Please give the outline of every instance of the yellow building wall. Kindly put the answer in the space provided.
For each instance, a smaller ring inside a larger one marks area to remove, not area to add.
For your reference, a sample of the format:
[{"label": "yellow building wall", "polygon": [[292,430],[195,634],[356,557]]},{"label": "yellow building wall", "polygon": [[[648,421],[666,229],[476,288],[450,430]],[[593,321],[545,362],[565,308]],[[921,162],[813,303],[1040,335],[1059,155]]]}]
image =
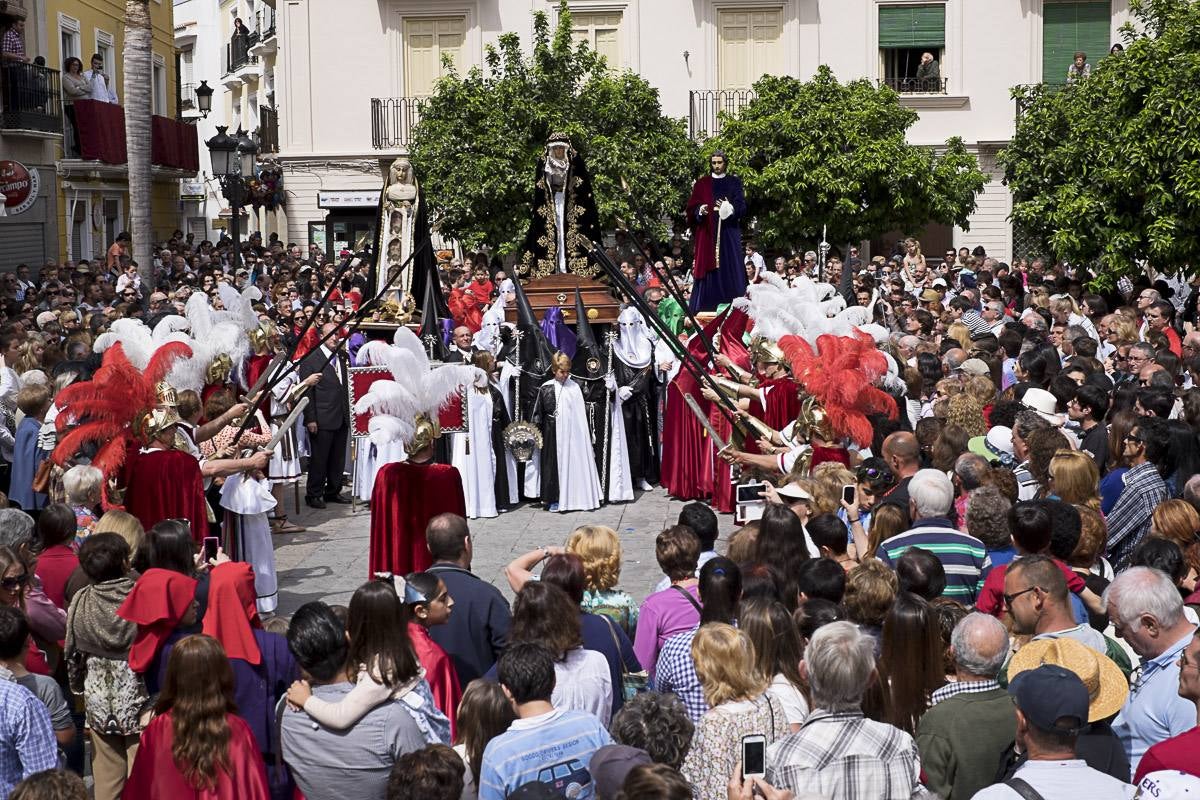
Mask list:
[{"label": "yellow building wall", "polygon": [[[79,51],[85,70],[89,68],[89,58],[96,50],[97,30],[112,35],[114,51],[113,77],[119,99],[123,102],[126,95],[123,60],[125,8],[123,0],[45,0],[46,39],[48,47],[47,65],[61,70],[64,60],[60,19],[64,16],[79,22]],[[176,106],[176,67],[173,22],[173,5],[171,0],[149,0],[152,29],[152,53],[162,58],[165,69],[165,105],[162,115],[174,118]],[[152,219],[156,240],[166,239],[180,223],[178,180],[155,181],[152,190]],[[65,261],[71,229],[70,221],[66,219],[68,200],[60,179],[58,187],[58,206],[60,241],[60,259]],[[123,212],[129,214],[129,198],[126,190],[123,201]],[[81,189],[88,184],[78,178],[71,178]],[[142,76],[144,80],[150,81],[152,76]],[[117,182],[107,178],[106,184]]]}]

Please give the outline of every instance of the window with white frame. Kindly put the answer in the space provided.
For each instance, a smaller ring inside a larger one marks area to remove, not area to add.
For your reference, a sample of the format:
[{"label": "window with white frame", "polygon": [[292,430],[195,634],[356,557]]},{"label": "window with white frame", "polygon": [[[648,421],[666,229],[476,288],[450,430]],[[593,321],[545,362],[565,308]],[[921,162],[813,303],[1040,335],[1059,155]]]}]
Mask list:
[{"label": "window with white frame", "polygon": [[82,59],[81,50],[81,29],[79,20],[60,13],[58,17],[58,23],[60,38],[60,68],[67,58],[72,57]]},{"label": "window with white frame", "polygon": [[115,70],[116,64],[114,38],[110,33],[97,29],[95,33],[95,53],[101,57],[104,72],[111,80],[115,81]]},{"label": "window with white frame", "polygon": [[167,93],[166,66],[163,57],[157,54],[153,54],[152,75],[152,114],[163,116],[167,115]]},{"label": "window with white frame", "polygon": [[597,53],[605,58],[609,69],[616,70],[621,68],[619,40],[619,30],[622,19],[621,11],[589,12],[571,12],[571,37],[577,42],[585,42]]},{"label": "window with white frame", "polygon": [[945,93],[946,76],[941,66],[945,52],[945,2],[918,4],[883,4],[878,7],[878,32],[881,79],[899,93]]}]

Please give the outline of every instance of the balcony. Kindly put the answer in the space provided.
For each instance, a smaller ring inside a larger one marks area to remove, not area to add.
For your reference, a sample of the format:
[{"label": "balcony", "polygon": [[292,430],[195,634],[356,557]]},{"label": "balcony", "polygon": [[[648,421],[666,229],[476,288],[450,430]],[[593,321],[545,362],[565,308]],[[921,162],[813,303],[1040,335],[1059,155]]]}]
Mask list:
[{"label": "balcony", "polygon": [[689,90],[689,136],[694,140],[700,140],[720,134],[722,126],[721,113],[734,117],[757,96],[753,89],[720,89],[718,90]]},{"label": "balcony", "polygon": [[373,148],[379,150],[390,150],[408,148],[411,143],[412,132],[420,118],[425,98],[409,97],[396,98],[371,98],[371,123]]},{"label": "balcony", "polygon": [[877,82],[881,86],[887,86],[902,95],[913,94],[947,94],[948,78],[921,79],[906,77],[883,78]]},{"label": "balcony", "polygon": [[264,106],[259,108],[259,122],[258,133],[260,154],[279,153],[278,120],[277,110],[272,107]]},{"label": "balcony", "polygon": [[[92,162],[98,169],[105,165],[123,168],[127,161],[124,108],[119,105],[90,100],[78,100],[73,104],[79,135],[79,155],[64,160]],[[199,170],[198,137],[197,127],[169,118],[156,115],[151,118],[151,163],[174,178],[195,175]]]},{"label": "balcony", "polygon": [[179,106],[181,111],[190,110],[196,110],[198,107],[195,94],[196,85],[191,83],[180,84],[178,91],[179,95]]},{"label": "balcony", "polygon": [[269,8],[256,13],[256,26],[252,34],[254,40],[249,47],[249,54],[253,56],[262,56],[275,53],[277,49],[276,28],[276,13],[274,9]]},{"label": "balcony", "polygon": [[7,62],[0,69],[0,129],[7,133],[19,131],[45,135],[61,136],[63,132],[63,118],[59,71],[31,63]]},{"label": "balcony", "polygon": [[226,45],[225,76],[234,75],[247,66],[258,63],[258,55],[252,55],[250,51],[258,43],[258,31],[252,31],[248,37],[235,37]]}]

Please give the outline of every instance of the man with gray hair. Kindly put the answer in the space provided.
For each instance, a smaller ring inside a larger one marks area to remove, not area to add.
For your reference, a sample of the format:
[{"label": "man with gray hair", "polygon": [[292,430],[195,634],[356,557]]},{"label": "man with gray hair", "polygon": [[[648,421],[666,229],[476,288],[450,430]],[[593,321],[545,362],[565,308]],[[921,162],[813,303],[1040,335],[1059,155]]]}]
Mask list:
[{"label": "man with gray hair", "polygon": [[34,538],[34,521],[30,515],[19,509],[7,508],[0,510],[0,545],[12,549],[17,555],[22,555],[22,549],[28,550],[32,545]]},{"label": "man with gray hair", "polygon": [[861,708],[863,695],[873,678],[875,663],[872,639],[851,622],[839,621],[822,626],[813,636],[800,663],[800,674],[810,687],[813,710],[801,728],[768,748],[766,779],[771,786],[800,795],[849,800],[860,798],[909,798],[919,789],[919,754],[911,736],[891,725],[866,719]]},{"label": "man with gray hair", "polygon": [[1190,730],[1196,724],[1196,707],[1179,695],[1180,655],[1195,634],[1196,628],[1185,616],[1182,599],[1176,586],[1164,573],[1149,567],[1137,566],[1119,573],[1105,592],[1103,598],[1116,633],[1141,659],[1138,676],[1122,709],[1112,724],[1113,731],[1123,743],[1133,772],[1137,771],[1140,760],[1150,746]]},{"label": "man with gray hair", "polygon": [[909,530],[881,543],[875,556],[891,569],[895,569],[897,560],[910,547],[921,547],[935,554],[942,563],[946,573],[947,585],[942,595],[972,606],[982,587],[982,574],[986,556],[986,549],[981,541],[956,529],[948,517],[954,502],[954,488],[945,473],[934,469],[921,469],[914,475],[908,486],[909,513],[913,523]]},{"label": "man with gray hair", "polygon": [[935,691],[931,699],[933,706],[918,723],[917,740],[926,787],[946,800],[966,799],[993,782],[996,765],[1015,735],[1016,719],[1011,699],[996,681],[1009,650],[1009,638],[1002,623],[990,615],[974,612],[959,621],[952,632],[951,651],[955,665],[955,681]]}]

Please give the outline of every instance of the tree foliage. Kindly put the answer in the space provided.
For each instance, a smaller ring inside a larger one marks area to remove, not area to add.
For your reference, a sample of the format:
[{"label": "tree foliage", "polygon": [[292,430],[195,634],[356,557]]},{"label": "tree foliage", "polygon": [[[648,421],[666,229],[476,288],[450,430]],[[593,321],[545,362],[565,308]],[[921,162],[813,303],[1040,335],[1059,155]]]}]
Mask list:
[{"label": "tree foliage", "polygon": [[1091,77],[1057,91],[1048,86],[1019,87],[1012,92],[1023,110],[1011,143],[999,156],[1014,200],[1013,220],[1047,242],[1056,256],[1075,263],[1097,263],[1101,285],[1110,285],[1120,275],[1140,272],[1144,261],[1165,272],[1200,263],[1200,108],[1195,95],[1200,82],[1200,4],[1181,0],[1132,0],[1130,7],[1136,23],[1124,27],[1125,51],[1092,63]]},{"label": "tree foliage", "polygon": [[728,117],[713,145],[727,151],[733,171],[742,176],[756,236],[767,247],[784,247],[819,238],[825,224],[830,242],[858,241],[893,229],[916,231],[930,221],[967,227],[967,220],[987,179],[958,137],[949,140],[941,153],[907,143],[905,133],[919,115],[899,104],[899,96],[888,87],[878,87],[865,79],[840,84],[827,66],[821,66],[812,81],[766,75],[754,84],[756,98],[735,117]]},{"label": "tree foliage", "polygon": [[505,34],[486,53],[486,71],[476,68],[461,76],[453,71],[439,81],[413,133],[411,157],[441,231],[462,241],[468,249],[488,244],[503,253],[515,252],[528,225],[536,161],[550,132],[565,131],[588,164],[603,229],[611,229],[621,221],[634,225],[638,208],[653,222],[681,211],[697,153],[683,120],[664,117],[656,89],[632,72],[613,73],[600,55],[571,39],[570,14],[565,1],[560,4],[558,25],[552,31],[545,13],[535,14],[532,55],[523,55],[517,34]]}]

